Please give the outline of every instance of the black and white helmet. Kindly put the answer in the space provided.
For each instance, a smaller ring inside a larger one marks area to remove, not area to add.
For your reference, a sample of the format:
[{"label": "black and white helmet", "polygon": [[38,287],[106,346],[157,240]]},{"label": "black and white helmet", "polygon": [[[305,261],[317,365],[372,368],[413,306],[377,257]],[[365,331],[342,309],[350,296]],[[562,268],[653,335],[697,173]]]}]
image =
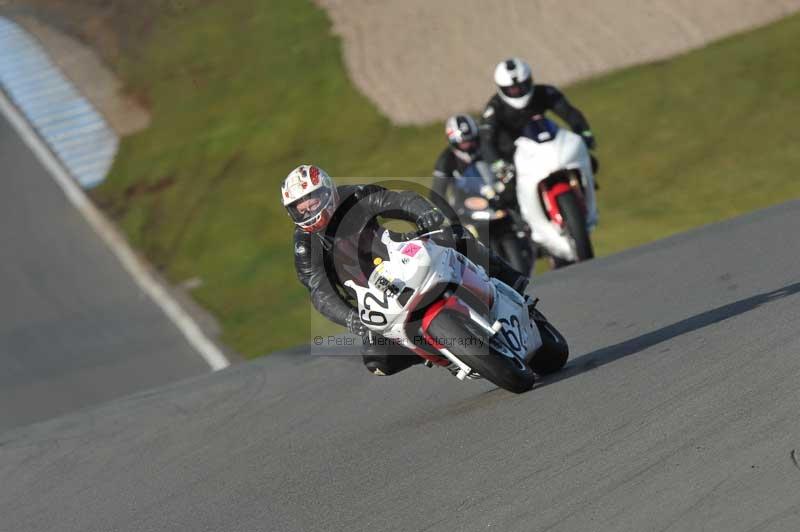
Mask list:
[{"label": "black and white helmet", "polygon": [[497,87],[498,95],[510,106],[517,109],[523,109],[529,102],[533,94],[533,81],[530,66],[519,58],[514,57],[506,60],[497,65],[494,73],[494,80]]},{"label": "black and white helmet", "polygon": [[479,148],[479,133],[477,124],[471,116],[464,114],[456,114],[447,119],[445,126],[445,132],[451,149],[455,155],[467,163],[471,163],[476,156]]}]

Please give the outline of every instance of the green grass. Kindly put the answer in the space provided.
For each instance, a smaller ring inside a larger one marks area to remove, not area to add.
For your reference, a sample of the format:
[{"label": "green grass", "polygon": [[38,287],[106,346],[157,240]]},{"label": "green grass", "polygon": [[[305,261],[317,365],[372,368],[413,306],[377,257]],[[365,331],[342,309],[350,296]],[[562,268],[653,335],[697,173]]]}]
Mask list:
[{"label": "green grass", "polygon": [[795,177],[800,161],[798,122],[800,118],[800,59],[793,51],[800,26],[800,17],[796,16],[763,29],[737,36],[673,60],[627,70],[571,88],[569,95],[587,109],[602,144],[600,154],[605,165],[601,172],[601,227],[596,234],[597,250],[605,254],[706,223],[723,219],[799,196],[800,184]]},{"label": "green grass", "polygon": [[[113,62],[130,91],[150,103],[154,121],[148,130],[126,139],[108,181],[92,193],[97,202],[118,221],[131,241],[175,283],[197,276],[204,282],[192,295],[219,318],[223,326],[223,340],[248,358],[306,341],[324,322],[308,307],[306,294],[294,275],[290,223],[279,202],[278,183],[298,163],[315,162],[335,176],[425,176],[444,143],[440,125],[406,129],[392,126],[349,82],[342,63],[339,40],[331,35],[328,17],[307,1],[288,0],[208,2],[183,0],[179,14],[166,12],[145,24],[150,36],[119,54]],[[594,236],[597,253],[602,255],[797,196],[800,188],[795,170],[800,166],[797,125],[800,120],[800,65],[795,53],[800,17],[793,17],[770,27],[727,40],[673,60],[627,70],[567,88],[568,97],[588,114],[599,141],[601,224]]]}]

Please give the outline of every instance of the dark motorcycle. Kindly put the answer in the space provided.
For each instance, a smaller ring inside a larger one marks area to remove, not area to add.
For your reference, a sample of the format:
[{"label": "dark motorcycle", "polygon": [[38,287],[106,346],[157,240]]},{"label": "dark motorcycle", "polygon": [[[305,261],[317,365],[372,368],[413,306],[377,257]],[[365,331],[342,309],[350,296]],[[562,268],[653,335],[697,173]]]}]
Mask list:
[{"label": "dark motorcycle", "polygon": [[478,161],[466,168],[462,176],[454,180],[450,202],[459,219],[460,223],[485,245],[507,261],[513,268],[527,275],[532,270],[536,257],[530,231],[519,214],[516,204],[516,195],[512,188],[513,176],[506,176],[496,181],[485,161]]}]

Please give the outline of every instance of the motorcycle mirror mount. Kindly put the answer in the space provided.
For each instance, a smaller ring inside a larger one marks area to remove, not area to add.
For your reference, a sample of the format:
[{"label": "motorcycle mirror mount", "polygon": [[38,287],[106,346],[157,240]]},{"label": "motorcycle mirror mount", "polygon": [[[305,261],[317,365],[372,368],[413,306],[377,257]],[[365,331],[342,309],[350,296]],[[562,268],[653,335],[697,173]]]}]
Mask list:
[{"label": "motorcycle mirror mount", "polygon": [[407,240],[411,240],[419,238],[427,238],[433,235],[439,234],[443,234],[444,233],[444,229],[437,229],[437,230],[426,232],[418,233],[420,232],[413,232],[410,234],[415,235],[410,238]]}]

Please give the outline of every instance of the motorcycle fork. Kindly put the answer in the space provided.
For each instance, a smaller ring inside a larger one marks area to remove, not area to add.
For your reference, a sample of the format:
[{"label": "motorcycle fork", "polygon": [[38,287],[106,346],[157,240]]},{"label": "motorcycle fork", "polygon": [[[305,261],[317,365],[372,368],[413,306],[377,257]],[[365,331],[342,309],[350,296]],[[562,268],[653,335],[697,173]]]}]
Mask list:
[{"label": "motorcycle fork", "polygon": [[559,172],[539,183],[539,193],[544,209],[550,220],[563,227],[564,221],[562,214],[558,205],[557,198],[561,195],[567,193],[574,192],[584,213],[587,214],[586,201],[582,183],[578,171],[569,171]]}]

